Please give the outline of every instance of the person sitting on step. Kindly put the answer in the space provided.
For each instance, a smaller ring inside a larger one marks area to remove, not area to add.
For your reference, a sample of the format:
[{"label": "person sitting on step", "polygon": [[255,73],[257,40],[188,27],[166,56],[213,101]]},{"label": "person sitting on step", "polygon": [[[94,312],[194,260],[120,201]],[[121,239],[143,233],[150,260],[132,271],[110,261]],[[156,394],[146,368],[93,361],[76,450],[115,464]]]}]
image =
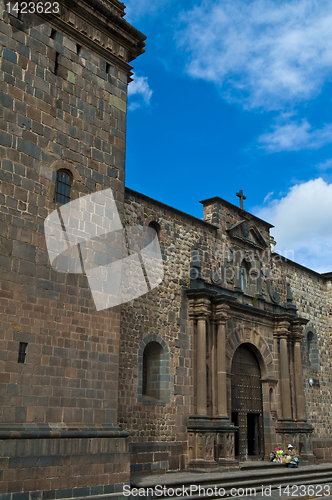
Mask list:
[{"label": "person sitting on step", "polygon": [[294,447],[290,444],[288,446],[288,451],[285,453],[283,462],[287,464],[285,465],[290,468],[297,468],[298,466],[299,460],[296,454]]}]

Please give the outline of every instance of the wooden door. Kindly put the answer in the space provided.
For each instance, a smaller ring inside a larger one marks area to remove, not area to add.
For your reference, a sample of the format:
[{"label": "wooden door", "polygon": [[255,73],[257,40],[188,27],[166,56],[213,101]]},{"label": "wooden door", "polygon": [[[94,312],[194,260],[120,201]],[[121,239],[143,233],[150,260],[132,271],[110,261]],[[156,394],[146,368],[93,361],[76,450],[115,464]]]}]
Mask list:
[{"label": "wooden door", "polygon": [[260,368],[256,357],[252,349],[249,344],[242,344],[235,352],[232,363],[232,381],[231,385],[232,403],[232,422],[239,427],[235,437],[235,455],[242,460],[249,458],[258,458],[263,457],[263,422],[262,399],[261,377]]}]

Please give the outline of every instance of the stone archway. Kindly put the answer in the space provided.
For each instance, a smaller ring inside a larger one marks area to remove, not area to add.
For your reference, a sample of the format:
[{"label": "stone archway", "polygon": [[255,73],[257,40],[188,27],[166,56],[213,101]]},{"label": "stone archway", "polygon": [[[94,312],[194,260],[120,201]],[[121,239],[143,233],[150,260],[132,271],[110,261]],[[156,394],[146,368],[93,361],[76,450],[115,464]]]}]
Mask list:
[{"label": "stone archway", "polygon": [[[265,339],[257,330],[245,328],[243,325],[239,325],[228,333],[226,344],[227,383],[228,415],[232,419],[232,362],[236,351],[241,345],[245,344],[250,345],[259,366],[260,374],[260,378],[262,385],[262,415],[264,450],[264,458],[268,457],[271,450],[276,444],[277,400],[278,402],[278,377],[276,371],[277,367],[275,364],[270,347]],[[251,425],[255,425],[255,421],[250,424]]]},{"label": "stone archway", "polygon": [[242,460],[249,458],[264,458],[263,408],[262,388],[261,379],[261,372],[259,363],[252,347],[248,343],[243,343],[235,351],[232,362],[231,403],[231,409],[232,421],[238,428],[235,438],[235,456]]},{"label": "stone archway", "polygon": [[265,339],[255,330],[246,330],[241,326],[239,326],[228,333],[227,337],[226,348],[226,356],[227,370],[230,374],[233,357],[236,350],[242,343],[248,343],[253,346],[260,368],[262,378],[276,378],[275,367],[273,361],[273,357],[269,347]]}]

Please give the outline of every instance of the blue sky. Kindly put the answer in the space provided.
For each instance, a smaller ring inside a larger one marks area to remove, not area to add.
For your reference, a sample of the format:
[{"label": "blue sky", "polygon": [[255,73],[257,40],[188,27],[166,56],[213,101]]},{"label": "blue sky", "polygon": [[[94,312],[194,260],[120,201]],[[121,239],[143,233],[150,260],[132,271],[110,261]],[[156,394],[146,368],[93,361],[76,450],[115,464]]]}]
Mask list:
[{"label": "blue sky", "polygon": [[236,192],[242,188],[247,197],[244,208],[277,226],[271,231],[277,242],[276,252],[293,254],[296,261],[319,272],[332,271],[332,104],[331,100],[332,78],[332,2],[322,0],[128,0],[126,19],[147,36],[146,52],[133,62],[135,75],[129,87],[127,137],[126,186],[201,218],[202,210],[199,200],[218,195],[237,205]]}]

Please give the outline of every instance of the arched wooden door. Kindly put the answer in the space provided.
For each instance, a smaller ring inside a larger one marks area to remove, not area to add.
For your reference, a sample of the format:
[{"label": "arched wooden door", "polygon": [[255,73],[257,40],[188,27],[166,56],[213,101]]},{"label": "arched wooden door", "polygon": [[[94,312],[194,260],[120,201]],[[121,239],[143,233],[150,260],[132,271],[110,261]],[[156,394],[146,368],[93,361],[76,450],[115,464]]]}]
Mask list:
[{"label": "arched wooden door", "polygon": [[232,363],[232,380],[231,385],[232,407],[232,421],[239,428],[235,436],[235,455],[242,460],[249,458],[263,458],[264,451],[263,440],[263,418],[262,397],[261,376],[259,364],[255,354],[249,344],[243,344],[239,346],[234,355]]}]

